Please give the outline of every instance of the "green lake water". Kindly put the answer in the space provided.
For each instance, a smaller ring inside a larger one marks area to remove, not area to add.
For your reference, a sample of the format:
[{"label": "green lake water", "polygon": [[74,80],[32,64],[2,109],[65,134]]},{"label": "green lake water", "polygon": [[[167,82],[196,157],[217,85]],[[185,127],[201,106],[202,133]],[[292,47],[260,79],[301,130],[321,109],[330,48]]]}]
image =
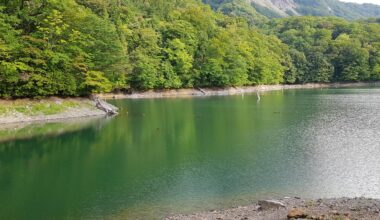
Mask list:
[{"label": "green lake water", "polygon": [[[16,132],[22,134],[0,139],[0,219],[12,220],[21,219],[143,219],[162,218],[173,213],[187,213],[250,203],[261,198],[277,198],[285,196],[299,196],[309,198],[345,196],[349,197],[362,196],[380,198],[380,88],[361,88],[357,89],[334,89],[281,91],[264,93],[258,103],[256,95],[168,99],[118,100],[111,102],[122,109],[118,117],[82,122],[78,120],[76,124],[58,123],[43,125],[33,125]],[[13,127],[0,132],[0,136],[11,135]]]}]

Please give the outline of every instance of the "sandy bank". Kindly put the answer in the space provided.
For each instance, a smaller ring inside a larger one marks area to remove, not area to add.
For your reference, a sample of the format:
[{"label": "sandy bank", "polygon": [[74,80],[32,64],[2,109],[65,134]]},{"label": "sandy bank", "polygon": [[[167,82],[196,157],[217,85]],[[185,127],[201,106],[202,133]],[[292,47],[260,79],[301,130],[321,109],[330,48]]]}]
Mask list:
[{"label": "sandy bank", "polygon": [[373,220],[380,219],[380,200],[361,198],[355,198],[351,199],[347,198],[310,200],[305,200],[298,198],[286,198],[277,201],[284,206],[274,207],[260,207],[259,203],[225,210],[204,212],[188,215],[179,215],[168,217],[167,220],[206,220],[210,219],[227,220],[274,220],[297,219],[313,219],[328,220],[326,219],[343,220],[356,219]]},{"label": "sandy bank", "polygon": [[98,109],[94,101],[86,98],[70,98],[64,99],[55,97],[39,100],[22,99],[16,100],[0,100],[0,124],[23,123],[51,121],[56,121],[75,118],[79,118],[95,116],[105,116],[106,112]]},{"label": "sandy bank", "polygon": [[375,83],[329,83],[323,84],[319,83],[290,85],[270,85],[252,86],[240,87],[218,88],[185,89],[159,90],[151,90],[138,92],[134,92],[131,94],[118,93],[102,94],[96,96],[106,99],[133,99],[156,98],[171,98],[180,97],[203,96],[220,96],[229,95],[246,94],[260,92],[272,91],[294,89],[304,89],[327,88],[336,88],[357,87],[376,86],[380,86],[380,81]]}]

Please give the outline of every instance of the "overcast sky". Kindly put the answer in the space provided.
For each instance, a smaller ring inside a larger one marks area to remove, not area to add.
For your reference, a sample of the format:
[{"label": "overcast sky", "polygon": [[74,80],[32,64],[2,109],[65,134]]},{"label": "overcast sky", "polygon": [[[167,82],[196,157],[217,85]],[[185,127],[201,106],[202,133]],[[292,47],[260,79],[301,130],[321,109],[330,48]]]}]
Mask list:
[{"label": "overcast sky", "polygon": [[348,2],[363,3],[371,3],[380,5],[380,0],[342,0],[340,1]]}]

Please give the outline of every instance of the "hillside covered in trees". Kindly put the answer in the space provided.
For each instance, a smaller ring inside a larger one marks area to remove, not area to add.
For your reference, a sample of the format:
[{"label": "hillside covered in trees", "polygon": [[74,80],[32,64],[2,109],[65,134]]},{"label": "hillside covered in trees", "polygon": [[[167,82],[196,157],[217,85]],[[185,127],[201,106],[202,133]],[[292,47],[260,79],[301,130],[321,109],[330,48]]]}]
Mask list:
[{"label": "hillside covered in trees", "polygon": [[214,6],[195,0],[0,0],[0,97],[29,97],[55,95],[72,96],[131,89],[141,90],[192,87],[216,87],[288,83],[355,81],[380,80],[380,20],[372,19],[352,22],[337,18],[305,17],[293,17],[271,20],[258,12],[244,1]]},{"label": "hillside covered in trees", "polygon": [[372,4],[364,4],[348,3],[337,0],[204,0],[204,2],[210,3],[215,8],[221,7],[222,9],[225,5],[238,4],[244,4],[248,6],[244,11],[250,11],[252,8],[261,14],[271,18],[277,18],[291,16],[336,16],[351,20],[368,18],[373,17],[380,17],[380,6]]}]

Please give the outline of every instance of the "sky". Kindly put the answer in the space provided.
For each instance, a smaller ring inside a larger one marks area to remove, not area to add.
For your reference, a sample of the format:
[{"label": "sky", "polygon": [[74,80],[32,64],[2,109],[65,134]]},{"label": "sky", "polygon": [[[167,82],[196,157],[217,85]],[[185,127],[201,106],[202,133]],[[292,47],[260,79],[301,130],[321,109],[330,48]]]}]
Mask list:
[{"label": "sky", "polygon": [[348,2],[363,3],[371,3],[380,5],[380,0],[340,0],[344,2]]}]

